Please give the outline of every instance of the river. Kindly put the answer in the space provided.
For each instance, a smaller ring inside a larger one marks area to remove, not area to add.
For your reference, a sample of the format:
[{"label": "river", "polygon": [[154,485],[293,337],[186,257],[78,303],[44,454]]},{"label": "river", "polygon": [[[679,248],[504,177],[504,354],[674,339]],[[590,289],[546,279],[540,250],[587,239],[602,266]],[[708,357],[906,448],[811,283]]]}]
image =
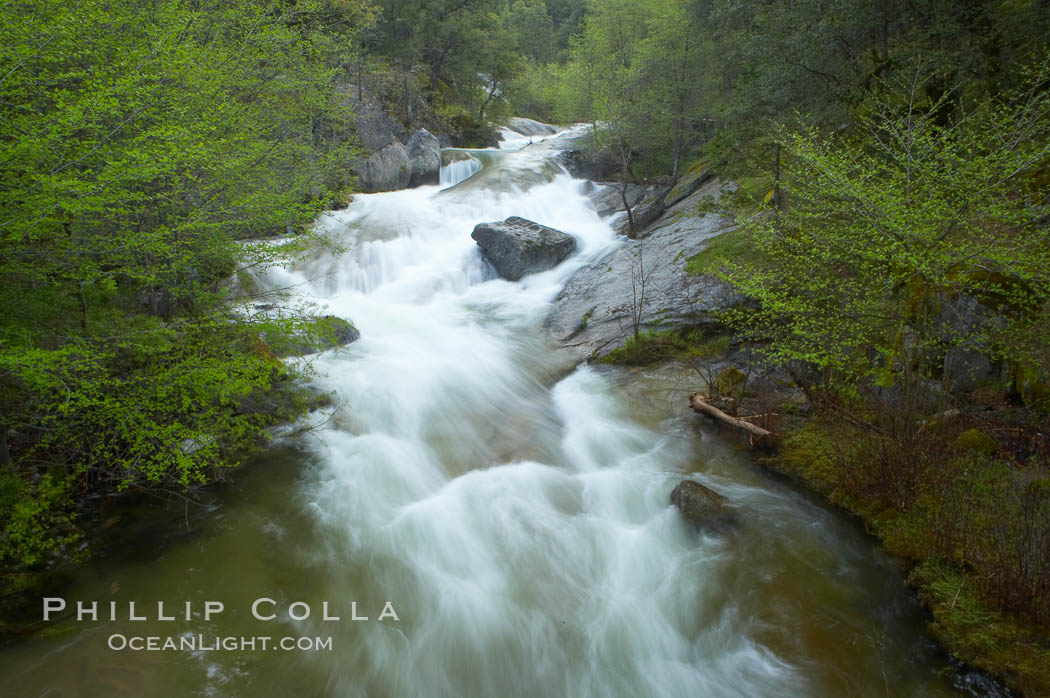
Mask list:
[{"label": "river", "polygon": [[[736,438],[684,409],[691,378],[669,368],[633,371],[580,364],[550,346],[541,328],[549,303],[575,269],[620,244],[572,179],[550,159],[557,141],[532,145],[517,136],[444,170],[441,185],[357,197],[349,210],[327,214],[318,223],[348,248],[268,272],[263,283],[293,287],[299,299],[323,304],[361,329],[361,340],[316,358],[317,386],[335,394],[335,408],[310,417],[316,429],[278,441],[265,458],[242,469],[184,535],[155,544],[140,536],[133,550],[87,564],[61,596],[68,603],[59,623],[0,649],[0,694],[36,696],[507,696],[582,697],[935,696],[982,695],[954,672],[923,632],[924,616],[894,566],[850,519],[761,470]],[[576,235],[578,251],[556,269],[513,283],[494,278],[469,234],[476,222],[522,216]],[[681,478],[693,477],[724,494],[740,512],[742,525],[731,533],[702,534],[687,526],[667,498]],[[320,638],[313,650],[261,648],[206,649],[215,637]],[[120,644],[147,637],[198,639],[194,650],[133,650]],[[70,615],[76,600],[101,601],[98,621]],[[224,610],[205,619],[205,601],[222,602]],[[172,621],[158,620],[156,602],[165,600]],[[129,621],[129,600],[148,620]],[[117,620],[108,620],[110,600],[117,602]]]}]

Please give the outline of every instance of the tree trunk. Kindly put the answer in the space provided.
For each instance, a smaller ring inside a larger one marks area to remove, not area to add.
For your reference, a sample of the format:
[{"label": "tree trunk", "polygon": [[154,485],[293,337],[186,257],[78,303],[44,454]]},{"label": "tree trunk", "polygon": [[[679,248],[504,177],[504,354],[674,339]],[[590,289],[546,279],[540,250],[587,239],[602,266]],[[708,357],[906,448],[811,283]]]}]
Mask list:
[{"label": "tree trunk", "polygon": [[620,188],[621,197],[628,219],[628,237],[634,240],[637,230],[631,208],[627,198],[627,191],[630,180],[630,170],[632,155],[630,147],[625,143],[621,142],[620,147],[620,156],[622,171],[621,190]]},{"label": "tree trunk", "polygon": [[778,142],[776,149],[774,179],[773,196],[773,201],[775,209],[778,214],[782,212],[780,184],[781,160],[781,146]]},{"label": "tree trunk", "polygon": [[498,87],[498,81],[493,80],[488,94],[479,111],[478,122],[484,122],[485,110],[492,99]]},{"label": "tree trunk", "polygon": [[408,94],[407,76],[407,72],[402,65],[402,93],[403,109],[404,123],[406,127],[410,120],[410,114]]},{"label": "tree trunk", "polygon": [[625,173],[620,190],[622,200],[628,219],[628,237],[633,239],[636,233],[636,229],[631,206],[628,201],[627,197],[628,181]]},{"label": "tree trunk", "polygon": [[705,401],[699,392],[690,395],[689,402],[692,409],[697,412],[711,417],[717,420],[748,432],[753,435],[758,437],[767,438],[772,436],[772,432],[757,426],[748,422],[743,419],[733,417]]},{"label": "tree trunk", "polygon": [[679,178],[680,164],[682,152],[682,138],[681,129],[677,128],[673,143],[673,161],[672,186],[676,185]]}]

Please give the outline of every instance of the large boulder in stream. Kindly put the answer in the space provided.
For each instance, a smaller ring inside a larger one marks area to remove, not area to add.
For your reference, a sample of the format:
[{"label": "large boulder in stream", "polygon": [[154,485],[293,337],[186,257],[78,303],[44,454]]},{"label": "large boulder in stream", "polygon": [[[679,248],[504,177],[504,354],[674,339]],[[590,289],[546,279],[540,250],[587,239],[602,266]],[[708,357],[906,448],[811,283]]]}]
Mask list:
[{"label": "large boulder in stream", "polygon": [[350,100],[355,113],[355,122],[358,138],[368,155],[353,162],[351,168],[358,179],[360,190],[367,192],[387,191],[403,188],[408,185],[410,175],[408,156],[403,144],[406,137],[405,129],[385,112],[377,100],[366,93],[361,101],[354,96]]},{"label": "large boulder in stream", "polygon": [[370,156],[356,163],[354,169],[363,191],[368,192],[390,191],[405,188],[409,185],[411,178],[411,171],[408,154],[404,146],[396,140],[375,152]]},{"label": "large boulder in stream", "polygon": [[406,137],[406,132],[403,126],[389,116],[376,99],[365,92],[363,100],[358,100],[355,95],[351,100],[354,112],[354,123],[361,145],[370,153],[374,153],[397,141],[403,142]]},{"label": "large boulder in stream", "polygon": [[557,133],[557,128],[551,125],[547,124],[531,119],[523,117],[511,117],[506,124],[507,128],[524,136],[535,137],[539,137],[551,135]]},{"label": "large boulder in stream", "polygon": [[576,241],[572,236],[552,228],[515,216],[501,222],[483,223],[477,225],[471,235],[481,249],[484,256],[493,266],[502,278],[513,281],[520,280],[523,276],[548,270],[558,265],[576,249]]},{"label": "large boulder in stream", "polygon": [[692,480],[683,480],[675,487],[670,496],[670,502],[680,511],[684,518],[697,527],[708,529],[724,529],[733,526],[736,521],[735,513],[728,505],[728,501],[724,496],[705,486]]},{"label": "large boulder in stream", "polygon": [[407,147],[410,175],[409,186],[413,187],[426,184],[437,184],[439,180],[439,173],[442,162],[441,149],[438,139],[425,129],[421,128],[413,133],[409,139]]}]

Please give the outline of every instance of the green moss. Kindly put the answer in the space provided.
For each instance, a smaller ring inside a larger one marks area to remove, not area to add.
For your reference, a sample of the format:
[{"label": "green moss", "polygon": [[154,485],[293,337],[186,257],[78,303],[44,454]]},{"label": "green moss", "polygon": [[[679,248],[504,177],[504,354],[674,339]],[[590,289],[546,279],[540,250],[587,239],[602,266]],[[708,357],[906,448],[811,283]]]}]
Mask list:
[{"label": "green moss", "polygon": [[1015,371],[1015,381],[1017,389],[1025,405],[1031,409],[1043,413],[1050,413],[1050,385],[1045,377],[1030,369],[1021,368]]},{"label": "green moss", "polygon": [[737,368],[733,366],[729,366],[721,371],[714,380],[712,387],[717,394],[724,395],[734,394],[740,391],[746,383],[747,379],[746,375]]},{"label": "green moss", "polygon": [[908,580],[918,591],[920,598],[930,608],[933,618],[927,629],[943,645],[951,649],[953,655],[971,665],[1006,678],[1013,689],[1026,696],[1050,696],[1050,649],[1045,638],[1021,625],[1013,618],[993,610],[977,591],[974,579],[942,559],[932,558],[915,567]]},{"label": "green moss", "polygon": [[613,350],[599,360],[603,363],[626,365],[646,365],[669,359],[674,359],[686,361],[693,359],[710,359],[724,356],[731,346],[731,337],[722,335],[707,335],[695,328],[642,332],[637,338],[629,337],[622,347]]},{"label": "green moss", "polygon": [[694,275],[708,274],[716,272],[727,261],[749,257],[753,257],[755,253],[746,233],[742,229],[734,228],[722,233],[708,241],[704,249],[689,259],[685,268],[687,273]]},{"label": "green moss", "polygon": [[775,469],[798,478],[812,489],[827,496],[838,488],[838,472],[834,462],[836,437],[831,426],[815,421],[811,421],[785,439],[777,456],[765,462]]},{"label": "green moss", "polygon": [[704,176],[709,168],[709,162],[705,159],[700,159],[693,163],[680,177],[677,183],[669,192],[665,198],[665,203],[673,202],[680,199],[690,185],[697,179]]},{"label": "green moss", "polygon": [[[932,469],[952,473],[947,485],[938,490],[924,488],[919,496],[906,504],[888,505],[873,495],[867,478],[885,473],[885,464],[874,446],[878,438],[840,421],[813,419],[783,441],[780,451],[765,463],[773,469],[791,475],[835,504],[861,517],[868,529],[878,536],[887,552],[914,565],[908,579],[932,614],[929,632],[959,659],[999,677],[1021,695],[1050,695],[1050,630],[1027,617],[1001,611],[1001,601],[988,596],[972,556],[987,555],[987,542],[979,540],[991,525],[1013,528],[1027,516],[1017,506],[1014,466],[991,457],[999,446],[983,432],[974,428],[957,437],[956,442],[969,448],[969,455],[948,459],[940,446],[931,447],[935,455]],[[1020,500],[1044,501],[1043,508],[1032,509],[1035,516],[1043,516],[1050,491],[1050,476],[1031,479]],[[955,548],[943,546],[944,527],[948,525],[969,527],[967,537],[956,535]],[[903,458],[911,467],[920,468],[920,463]]]},{"label": "green moss", "polygon": [[957,437],[956,442],[962,448],[979,453],[992,454],[998,450],[998,443],[992,438],[979,429],[973,428],[964,432]]}]

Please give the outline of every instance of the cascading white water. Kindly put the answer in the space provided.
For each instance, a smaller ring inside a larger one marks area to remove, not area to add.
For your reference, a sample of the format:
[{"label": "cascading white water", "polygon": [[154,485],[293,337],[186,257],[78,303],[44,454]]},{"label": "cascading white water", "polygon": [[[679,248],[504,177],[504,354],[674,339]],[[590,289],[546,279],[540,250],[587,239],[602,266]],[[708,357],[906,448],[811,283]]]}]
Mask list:
[{"label": "cascading white water", "polygon": [[[794,670],[743,632],[734,633],[728,644],[716,625],[719,647],[705,662],[679,619],[696,612],[702,588],[693,576],[701,559],[718,560],[724,542],[693,539],[667,503],[669,473],[685,454],[670,439],[633,423],[618,406],[611,384],[596,371],[584,367],[551,386],[566,362],[536,337],[545,306],[574,270],[616,241],[566,174],[519,191],[512,183],[517,170],[533,170],[541,156],[523,152],[506,155],[491,166],[508,175],[450,198],[428,188],[361,197],[351,210],[323,221],[333,231],[344,225],[352,245],[363,231],[369,237],[346,257],[278,274],[272,283],[295,286],[325,271],[331,275],[305,295],[357,323],[362,340],[320,360],[323,388],[334,390],[347,405],[318,446],[319,465],[301,491],[322,523],[327,545],[319,558],[371,562],[368,587],[332,588],[325,595],[357,600],[364,594],[411,605],[399,629],[370,632],[360,648],[374,668],[363,677],[358,668],[339,677],[341,690],[364,684],[384,694],[437,695],[694,695],[697,690],[751,696],[801,684]],[[556,269],[515,284],[491,278],[469,234],[475,223],[518,215],[571,232],[580,239],[580,253]]]},{"label": "cascading white water", "polygon": [[[946,696],[956,694],[921,635],[922,619],[895,571],[849,523],[789,488],[761,476],[714,431],[698,433],[699,421],[684,408],[683,377],[574,365],[547,344],[540,329],[550,301],[576,269],[620,244],[572,179],[551,161],[551,143],[529,146],[524,138],[470,154],[480,169],[468,179],[442,174],[450,185],[358,196],[349,210],[326,215],[317,223],[343,239],[349,251],[269,272],[264,283],[290,288],[358,325],[360,340],[316,358],[318,388],[335,392],[336,405],[325,427],[290,442],[237,481],[242,494],[217,510],[206,531],[154,558],[88,569],[69,594],[82,599],[224,600],[230,611],[213,621],[81,624],[0,652],[0,675],[17,687],[5,695],[307,696],[431,697],[458,696],[690,696]],[[577,252],[555,269],[512,283],[496,278],[469,235],[476,222],[526,217],[577,236]],[[107,650],[105,636],[111,633],[332,637],[331,650],[307,652],[120,653]],[[723,492],[741,512],[742,525],[730,535],[701,535],[687,526],[667,498],[685,472]],[[315,610],[307,620],[258,622],[246,610],[261,595],[275,599],[280,610],[302,600]],[[343,620],[329,623],[320,616],[322,600]],[[388,600],[401,620],[376,618]],[[370,621],[350,622],[353,605]]]},{"label": "cascading white water", "polygon": [[[348,212],[330,215],[321,224],[345,235],[352,253],[277,274],[272,283],[311,289],[303,295],[356,322],[363,338],[320,359],[321,385],[346,403],[315,447],[316,465],[299,492],[318,520],[324,543],[310,563],[332,577],[323,597],[393,602],[404,610],[400,625],[341,633],[356,662],[330,667],[330,686],[343,695],[511,696],[751,696],[820,693],[819,681],[764,638],[763,620],[748,615],[746,604],[727,601],[724,576],[738,564],[729,540],[696,536],[668,504],[668,493],[693,456],[688,444],[636,423],[625,409],[613,379],[586,365],[557,380],[570,366],[544,343],[538,330],[548,303],[575,269],[619,243],[571,178],[552,172],[548,150],[527,149],[489,158],[485,179],[460,180],[475,158],[450,166],[442,181],[461,184],[450,191],[426,188],[360,197]],[[469,235],[474,223],[519,215],[574,234],[579,253],[555,269],[512,284],[493,277]],[[737,503],[770,498],[761,488],[723,483]],[[325,281],[300,285],[326,272]],[[336,572],[355,569],[345,581]]]},{"label": "cascading white water", "polygon": [[469,178],[478,172],[482,166],[481,162],[476,158],[468,156],[466,158],[452,161],[447,164],[441,166],[439,174],[439,181],[441,188],[452,186]]}]

